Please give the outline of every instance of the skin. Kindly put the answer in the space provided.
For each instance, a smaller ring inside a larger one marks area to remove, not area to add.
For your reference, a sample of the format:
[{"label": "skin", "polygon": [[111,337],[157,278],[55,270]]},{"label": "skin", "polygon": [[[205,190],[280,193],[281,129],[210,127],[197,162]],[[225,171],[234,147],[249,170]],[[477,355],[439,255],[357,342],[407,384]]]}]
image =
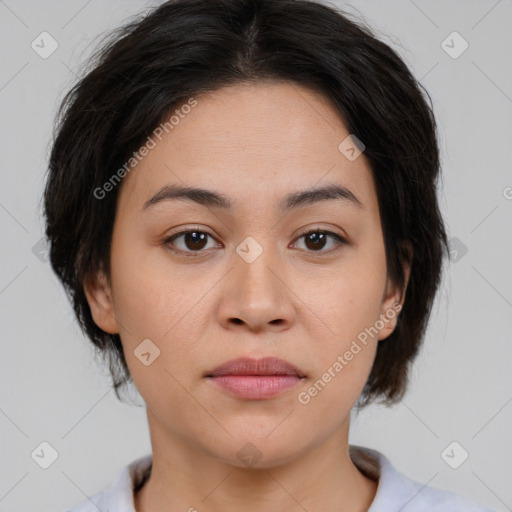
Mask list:
[{"label": "skin", "polygon": [[[376,192],[370,167],[364,153],[352,162],[343,156],[337,146],[350,134],[328,99],[308,89],[284,82],[233,85],[196,97],[197,104],[124,179],[121,186],[113,232],[110,279],[99,273],[88,278],[85,288],[95,323],[108,333],[119,333],[133,380],[145,402],[153,452],[152,477],[133,499],[137,512],[268,510],[365,511],[373,500],[378,485],[359,471],[348,454],[349,414],[367,380],[379,342],[391,334],[396,324],[396,314],[307,405],[297,399],[348,349],[357,336],[400,302],[404,294],[387,278],[385,252]],[[233,398],[204,378],[204,374],[227,360],[243,356],[256,357],[277,356],[300,368],[308,376],[296,386],[271,399],[255,401]],[[182,200],[167,200],[143,210],[144,203],[165,185],[178,184],[216,190],[235,203],[230,211]],[[284,213],[276,205],[289,193],[330,183],[345,186],[360,200],[362,207],[338,200],[325,200]],[[170,247],[190,253],[198,246],[182,235],[166,245],[165,239],[186,229],[198,229],[211,235],[199,256],[174,253]],[[315,251],[300,234],[320,229],[332,231],[348,241],[341,246],[331,237]],[[160,356],[146,367],[133,353],[143,339],[149,339],[160,349]],[[234,250],[249,235],[264,249],[256,260],[249,264]],[[254,443],[262,457],[249,468],[236,455],[247,442]]]}]

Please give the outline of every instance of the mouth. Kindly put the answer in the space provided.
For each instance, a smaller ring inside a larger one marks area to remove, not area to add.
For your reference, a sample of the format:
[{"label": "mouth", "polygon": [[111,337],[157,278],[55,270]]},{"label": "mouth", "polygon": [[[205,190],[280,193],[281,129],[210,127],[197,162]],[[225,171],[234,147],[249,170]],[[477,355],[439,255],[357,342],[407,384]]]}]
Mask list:
[{"label": "mouth", "polygon": [[297,385],[306,378],[306,374],[287,361],[273,357],[261,358],[263,359],[239,358],[225,362],[204,376],[219,389],[226,393],[239,399],[252,400],[261,400],[274,397]]}]

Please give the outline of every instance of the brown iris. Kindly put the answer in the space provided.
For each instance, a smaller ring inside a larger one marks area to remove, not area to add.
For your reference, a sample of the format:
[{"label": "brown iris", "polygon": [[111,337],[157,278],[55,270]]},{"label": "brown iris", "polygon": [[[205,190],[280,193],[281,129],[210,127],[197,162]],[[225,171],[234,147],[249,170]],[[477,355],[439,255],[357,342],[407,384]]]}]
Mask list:
[{"label": "brown iris", "polygon": [[305,235],[305,243],[308,249],[316,250],[321,249],[325,246],[326,236],[324,232],[319,231],[315,231]]}]

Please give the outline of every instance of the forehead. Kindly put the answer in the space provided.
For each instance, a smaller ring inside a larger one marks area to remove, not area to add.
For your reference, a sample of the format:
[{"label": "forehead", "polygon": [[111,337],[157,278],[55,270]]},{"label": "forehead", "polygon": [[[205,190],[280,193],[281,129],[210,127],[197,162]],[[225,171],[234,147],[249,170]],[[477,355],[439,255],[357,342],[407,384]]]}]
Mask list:
[{"label": "forehead", "polygon": [[120,202],[140,207],[163,186],[176,184],[220,190],[233,199],[234,206],[257,206],[253,198],[277,200],[295,190],[335,183],[347,187],[364,203],[371,203],[376,201],[371,170],[364,153],[354,160],[349,160],[339,148],[350,135],[341,118],[328,98],[297,84],[285,82],[263,82],[254,84],[237,84],[194,97],[195,107],[183,109],[176,105],[172,120],[158,138],[153,136],[155,145],[123,180]]}]

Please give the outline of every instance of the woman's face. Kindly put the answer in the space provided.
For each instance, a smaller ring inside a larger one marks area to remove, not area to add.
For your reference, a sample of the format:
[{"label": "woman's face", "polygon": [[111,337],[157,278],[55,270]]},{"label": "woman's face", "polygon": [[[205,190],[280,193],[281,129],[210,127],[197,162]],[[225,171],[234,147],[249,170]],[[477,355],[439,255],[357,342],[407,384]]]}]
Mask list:
[{"label": "woman's face", "polygon": [[[119,333],[133,381],[146,403],[151,431],[193,447],[237,466],[246,464],[244,454],[252,455],[260,468],[289,461],[335,435],[346,440],[351,409],[367,381],[379,341],[389,336],[396,324],[399,294],[387,280],[385,252],[376,193],[369,164],[350,139],[347,130],[326,98],[293,83],[240,84],[195,97],[191,108],[178,108],[173,123],[153,137],[155,145],[124,178],[118,200],[111,251],[111,288],[100,277],[86,288],[95,321],[106,332]],[[196,200],[165,196],[164,187],[202,188],[222,197],[225,205],[206,194],[196,196]],[[234,364],[222,377],[214,369],[237,358],[252,358],[255,367]],[[272,363],[258,365],[259,358],[281,358],[300,371],[294,373]],[[297,194],[337,186],[342,193],[324,193],[297,200]]]}]

